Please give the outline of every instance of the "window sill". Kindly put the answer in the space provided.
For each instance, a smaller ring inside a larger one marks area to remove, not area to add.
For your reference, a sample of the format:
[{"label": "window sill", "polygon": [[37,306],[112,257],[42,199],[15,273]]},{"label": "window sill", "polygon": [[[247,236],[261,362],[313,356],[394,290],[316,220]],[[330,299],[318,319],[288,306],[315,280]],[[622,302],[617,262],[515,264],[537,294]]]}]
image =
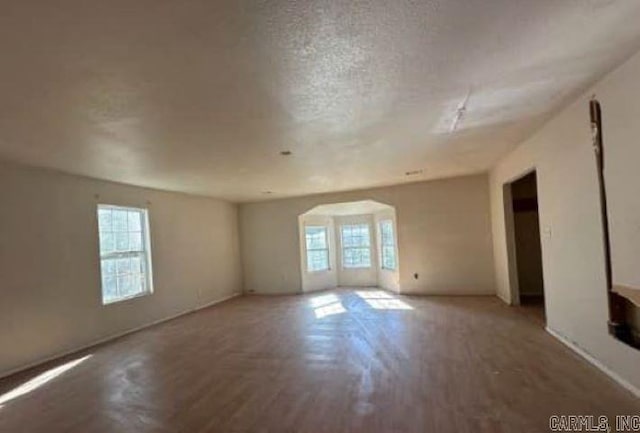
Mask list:
[{"label": "window sill", "polygon": [[142,293],[126,297],[124,297],[108,301],[102,301],[102,306],[107,306],[133,300],[139,298],[147,296],[149,296],[154,293],[152,291],[148,291]]},{"label": "window sill", "polygon": [[331,272],[331,268],[327,268],[329,269],[315,270],[307,270],[307,273],[310,274],[328,273]]}]

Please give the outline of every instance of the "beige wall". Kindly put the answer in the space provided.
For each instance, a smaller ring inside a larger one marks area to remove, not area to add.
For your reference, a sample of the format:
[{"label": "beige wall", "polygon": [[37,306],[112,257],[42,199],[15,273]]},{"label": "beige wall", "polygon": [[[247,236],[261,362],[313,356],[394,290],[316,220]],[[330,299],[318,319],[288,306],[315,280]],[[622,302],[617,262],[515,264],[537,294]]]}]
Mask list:
[{"label": "beige wall", "polygon": [[[240,219],[245,290],[263,293],[296,293],[301,291],[298,222],[299,215],[320,204],[371,199],[394,206],[396,210],[400,268],[399,280],[402,293],[463,294],[495,294],[488,184],[487,175],[476,175],[457,178],[366,190],[244,204],[240,206]],[[412,277],[414,273],[420,274],[417,280]]]},{"label": "beige wall", "polygon": [[[241,287],[237,215],[237,206],[223,201],[138,188],[0,163],[0,348],[0,374],[91,343],[103,338],[196,308],[239,292]],[[152,295],[106,306],[101,305],[96,208],[97,203],[137,206],[149,208],[154,279],[154,291]]]},{"label": "beige wall", "polygon": [[504,300],[510,301],[508,256],[504,213],[503,184],[533,168],[537,168],[539,212],[542,237],[543,268],[548,327],[566,338],[633,385],[640,388],[640,351],[632,349],[613,339],[607,332],[607,306],[596,170],[591,144],[588,110],[588,100],[594,92],[603,105],[604,137],[606,149],[608,190],[610,195],[614,276],[616,282],[640,286],[640,268],[637,261],[640,256],[640,203],[638,197],[640,150],[638,139],[640,135],[640,84],[640,54],[612,73],[559,114],[532,137],[517,148],[493,169],[490,176],[494,248],[498,293]]}]

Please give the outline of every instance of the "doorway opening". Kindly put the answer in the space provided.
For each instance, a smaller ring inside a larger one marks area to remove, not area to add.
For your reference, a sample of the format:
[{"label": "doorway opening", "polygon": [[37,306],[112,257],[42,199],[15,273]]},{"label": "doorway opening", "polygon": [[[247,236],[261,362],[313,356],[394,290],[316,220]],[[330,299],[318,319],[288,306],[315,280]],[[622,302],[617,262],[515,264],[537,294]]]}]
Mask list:
[{"label": "doorway opening", "polygon": [[537,178],[536,172],[532,171],[524,176],[504,186],[507,236],[509,255],[509,267],[511,291],[511,303],[515,305],[521,305],[545,323],[545,304],[541,241],[538,205]]}]

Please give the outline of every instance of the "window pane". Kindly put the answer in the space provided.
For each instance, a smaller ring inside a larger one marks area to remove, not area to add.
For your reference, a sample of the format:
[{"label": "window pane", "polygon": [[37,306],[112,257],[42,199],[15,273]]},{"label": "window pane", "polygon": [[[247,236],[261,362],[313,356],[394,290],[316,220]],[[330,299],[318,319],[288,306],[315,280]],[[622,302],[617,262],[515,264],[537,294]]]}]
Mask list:
[{"label": "window pane", "polygon": [[112,259],[104,259],[102,260],[101,261],[101,271],[103,276],[110,276],[115,275],[116,271],[116,260]]},{"label": "window pane", "polygon": [[98,223],[100,247],[103,303],[113,302],[130,297],[149,292],[152,290],[148,273],[150,258],[144,240],[148,237],[147,228],[147,214],[144,209],[126,208],[104,205],[98,205]]},{"label": "window pane", "polygon": [[103,280],[102,284],[103,292],[103,299],[107,301],[111,301],[118,298],[116,282],[116,276],[103,276]]},{"label": "window pane", "polygon": [[396,269],[395,244],[393,229],[393,224],[391,220],[380,221],[381,245],[382,257],[381,264],[382,268],[392,270]]},{"label": "window pane", "polygon": [[350,244],[352,237],[352,233],[351,226],[341,226],[340,230],[341,232],[341,238],[342,246],[351,246]]},{"label": "window pane", "polygon": [[113,230],[118,232],[127,231],[128,229],[128,215],[127,211],[123,210],[113,210]]},{"label": "window pane", "polygon": [[101,255],[107,253],[113,252],[115,249],[115,238],[113,232],[100,232],[99,238],[100,242],[100,251]]},{"label": "window pane", "polygon": [[305,235],[307,258],[307,269],[309,272],[320,271],[329,269],[329,256],[327,234],[327,227],[323,226],[305,226]]},{"label": "window pane", "polygon": [[141,213],[139,212],[135,212],[129,211],[128,214],[128,230],[131,231],[141,231]]},{"label": "window pane", "polygon": [[389,245],[393,244],[393,231],[392,222],[390,221],[382,221],[380,224],[382,245]]},{"label": "window pane", "polygon": [[98,214],[98,218],[100,231],[112,231],[112,209],[99,209]]},{"label": "window pane", "polygon": [[126,274],[130,273],[130,258],[120,258],[122,259],[117,259],[117,274]]},{"label": "window pane", "polygon": [[359,247],[370,246],[370,239],[369,224],[359,224],[357,225],[347,225],[341,226],[342,240],[343,247]]},{"label": "window pane", "polygon": [[129,234],[126,232],[116,232],[115,235],[115,246],[116,251],[121,251],[119,252],[127,251],[129,248]]},{"label": "window pane", "polygon": [[353,225],[345,225],[341,226],[341,233],[343,253],[342,263],[344,268],[352,268],[371,267],[371,261],[370,238],[369,224],[355,224]]},{"label": "window pane", "polygon": [[128,249],[131,251],[141,251],[142,249],[142,233],[140,232],[130,232],[129,235]]},{"label": "window pane", "polygon": [[343,266],[346,268],[365,268],[371,266],[371,252],[369,248],[347,248],[343,250]]},{"label": "window pane", "polygon": [[142,291],[141,276],[138,274],[133,274],[131,277],[130,286],[130,290],[131,296],[133,296],[141,293]]},{"label": "window pane", "polygon": [[328,250],[313,250],[307,251],[307,266],[309,272],[325,270],[329,269],[329,263]]},{"label": "window pane", "polygon": [[306,226],[305,229],[305,233],[307,249],[323,249],[327,248],[327,228],[320,226]]},{"label": "window pane", "polygon": [[118,275],[117,280],[118,289],[120,297],[128,297],[132,295],[130,292],[131,284],[131,276],[127,274],[123,275]]},{"label": "window pane", "polygon": [[395,246],[382,246],[382,264],[383,268],[388,269],[394,270],[396,268],[395,253]]},{"label": "window pane", "polygon": [[132,273],[142,273],[145,271],[142,267],[142,263],[143,261],[141,257],[135,257],[131,258],[130,268]]},{"label": "window pane", "polygon": [[360,253],[360,260],[359,264],[362,266],[366,267],[370,267],[371,265],[371,250],[368,248],[364,249],[359,249]]},{"label": "window pane", "polygon": [[348,248],[343,250],[343,263],[345,267],[353,267],[353,266],[356,261],[356,257],[355,250],[350,248]]}]

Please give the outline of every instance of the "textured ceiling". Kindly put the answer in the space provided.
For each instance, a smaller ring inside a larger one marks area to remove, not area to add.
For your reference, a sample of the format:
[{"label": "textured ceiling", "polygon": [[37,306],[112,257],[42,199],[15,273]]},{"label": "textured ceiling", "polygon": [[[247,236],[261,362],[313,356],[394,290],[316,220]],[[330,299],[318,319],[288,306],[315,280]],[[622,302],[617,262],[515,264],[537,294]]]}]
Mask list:
[{"label": "textured ceiling", "polygon": [[[403,0],[377,1],[105,0],[47,1],[22,0],[3,2],[0,18],[0,158],[131,184],[246,201],[391,184],[484,171],[571,96],[636,51],[640,43],[640,0]],[[448,133],[457,107],[468,96],[467,111],[454,134]],[[281,150],[291,150],[292,156],[280,156]],[[423,170],[407,177],[405,171]]]}]

